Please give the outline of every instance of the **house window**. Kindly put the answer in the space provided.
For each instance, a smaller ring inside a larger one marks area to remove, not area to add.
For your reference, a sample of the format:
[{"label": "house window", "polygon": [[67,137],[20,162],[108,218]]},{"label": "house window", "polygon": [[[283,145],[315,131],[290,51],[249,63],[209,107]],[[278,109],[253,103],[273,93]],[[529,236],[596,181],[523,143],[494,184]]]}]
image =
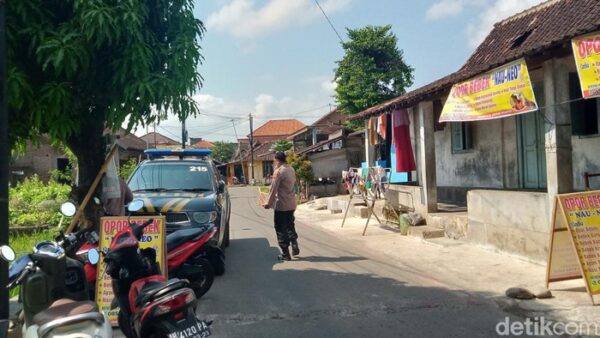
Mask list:
[{"label": "house window", "polygon": [[263,177],[266,178],[270,178],[273,174],[273,162],[271,161],[263,161]]},{"label": "house window", "polygon": [[570,98],[571,102],[570,106],[571,110],[572,135],[583,136],[596,135],[600,134],[600,119],[598,115],[600,102],[598,98],[592,99],[582,99],[582,94],[578,74],[576,73],[570,73],[569,76]]},{"label": "house window", "polygon": [[472,134],[472,124],[464,122],[455,122],[451,124],[451,140],[452,152],[455,153],[467,152],[473,149]]}]

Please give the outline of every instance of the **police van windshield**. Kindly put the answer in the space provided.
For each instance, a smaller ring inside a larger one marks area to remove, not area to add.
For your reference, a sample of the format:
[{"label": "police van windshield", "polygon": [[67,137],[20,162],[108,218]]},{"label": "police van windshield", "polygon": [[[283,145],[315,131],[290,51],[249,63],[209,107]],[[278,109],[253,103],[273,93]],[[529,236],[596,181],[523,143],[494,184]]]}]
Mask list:
[{"label": "police van windshield", "polygon": [[133,192],[156,191],[213,191],[213,183],[212,174],[208,165],[200,163],[158,163],[144,165],[138,168],[132,176],[128,184],[130,188]]}]

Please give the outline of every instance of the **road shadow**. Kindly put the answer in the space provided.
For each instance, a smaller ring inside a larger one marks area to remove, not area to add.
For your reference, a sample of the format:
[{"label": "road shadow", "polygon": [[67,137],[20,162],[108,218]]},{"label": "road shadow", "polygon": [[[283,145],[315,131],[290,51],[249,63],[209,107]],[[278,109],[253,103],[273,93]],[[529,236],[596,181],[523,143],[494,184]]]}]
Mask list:
[{"label": "road shadow", "polygon": [[[381,264],[363,256],[322,257],[308,256],[295,261],[279,263],[276,258],[279,251],[264,238],[233,239],[227,253],[227,272],[200,301],[198,314],[203,318],[214,320],[213,331],[215,337],[361,337],[367,335],[379,337],[487,337],[496,336],[496,326],[508,317],[514,321],[525,321],[523,315],[503,312],[492,299],[494,295],[435,287],[422,286],[422,282],[382,277],[391,275],[403,278],[416,272]],[[333,264],[310,267],[312,262]],[[442,281],[445,276],[435,276]],[[425,275],[418,277],[429,278]]]},{"label": "road shadow", "polygon": [[362,257],[345,256],[341,257],[337,257],[315,256],[307,256],[305,257],[301,256],[297,256],[292,259],[295,261],[300,261],[320,263],[327,262],[331,263],[342,262],[353,262],[357,261],[366,260],[366,258]]}]

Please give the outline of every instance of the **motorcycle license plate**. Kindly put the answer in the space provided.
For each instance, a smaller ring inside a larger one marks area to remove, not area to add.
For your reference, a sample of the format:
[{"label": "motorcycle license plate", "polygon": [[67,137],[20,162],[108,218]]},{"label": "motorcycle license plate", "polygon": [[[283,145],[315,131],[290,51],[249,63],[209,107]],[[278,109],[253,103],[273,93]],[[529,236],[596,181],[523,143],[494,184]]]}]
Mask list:
[{"label": "motorcycle license plate", "polygon": [[169,333],[168,338],[205,338],[210,336],[211,334],[209,327],[206,322],[193,319],[194,320],[185,320],[180,323],[179,327],[176,331]]}]

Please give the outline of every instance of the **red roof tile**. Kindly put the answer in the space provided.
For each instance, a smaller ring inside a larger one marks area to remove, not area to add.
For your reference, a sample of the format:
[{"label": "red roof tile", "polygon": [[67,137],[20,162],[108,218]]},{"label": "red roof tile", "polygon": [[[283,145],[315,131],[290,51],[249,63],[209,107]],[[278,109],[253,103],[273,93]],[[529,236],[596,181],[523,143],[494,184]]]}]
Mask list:
[{"label": "red roof tile", "polygon": [[215,144],[211,142],[206,140],[201,140],[191,145],[195,148],[200,149],[209,149],[213,147],[214,145]]},{"label": "red roof tile", "polygon": [[394,106],[403,107],[409,107],[423,99],[449,89],[452,85],[522,57],[534,56],[546,50],[562,46],[574,37],[600,30],[600,0],[550,0],[508,18],[495,24],[494,28],[461,69],[456,72],[415,90],[371,108],[351,117],[350,120],[361,119],[378,114],[390,109]]},{"label": "red roof tile", "polygon": [[294,119],[286,119],[284,120],[271,120],[266,123],[260,127],[254,130],[253,137],[275,136],[288,136],[305,127],[303,123],[298,120]]}]

